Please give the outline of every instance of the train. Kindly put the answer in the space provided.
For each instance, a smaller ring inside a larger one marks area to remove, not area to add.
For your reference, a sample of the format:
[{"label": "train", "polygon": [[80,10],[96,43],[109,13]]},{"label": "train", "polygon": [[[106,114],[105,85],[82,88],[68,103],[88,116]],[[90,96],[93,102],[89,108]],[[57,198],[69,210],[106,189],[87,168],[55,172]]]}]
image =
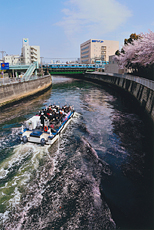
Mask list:
[{"label": "train", "polygon": [[77,64],[79,63],[64,64],[65,63],[60,64],[56,63],[58,64],[46,64],[42,65],[44,69],[45,68],[54,69],[59,69],[57,68],[62,69],[72,68],[76,69],[74,68],[83,69],[94,69],[98,68],[96,69],[100,68],[104,69],[106,63],[107,64],[109,63],[107,62],[103,62],[102,64],[98,63],[94,64]]}]

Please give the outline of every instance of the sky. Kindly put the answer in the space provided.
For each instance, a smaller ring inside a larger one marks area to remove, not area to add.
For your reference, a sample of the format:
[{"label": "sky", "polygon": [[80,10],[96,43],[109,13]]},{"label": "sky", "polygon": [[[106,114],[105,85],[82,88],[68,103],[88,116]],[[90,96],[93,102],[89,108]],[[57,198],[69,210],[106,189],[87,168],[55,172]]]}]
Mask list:
[{"label": "sky", "polygon": [[[119,50],[123,46],[125,38],[129,38],[131,33],[147,33],[149,30],[154,31],[154,0],[84,0],[7,0],[9,1],[0,0],[0,51],[5,51],[9,55],[21,54],[22,42],[22,38],[29,38],[29,43],[31,46],[35,45],[40,47],[41,56],[44,63],[48,63],[52,60],[62,60],[64,61],[75,60],[80,57],[80,44],[90,39],[112,40],[119,41]],[[0,60],[1,58],[1,52],[0,54]]]}]

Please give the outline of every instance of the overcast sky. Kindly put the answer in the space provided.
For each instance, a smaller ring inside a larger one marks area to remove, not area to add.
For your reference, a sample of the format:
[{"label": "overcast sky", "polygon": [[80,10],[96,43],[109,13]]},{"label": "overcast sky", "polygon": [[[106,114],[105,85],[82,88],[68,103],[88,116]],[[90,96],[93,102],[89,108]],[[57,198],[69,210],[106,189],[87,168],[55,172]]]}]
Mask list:
[{"label": "overcast sky", "polygon": [[142,32],[145,33],[149,30],[154,31],[154,0],[84,0],[7,0],[9,1],[0,0],[0,51],[6,51],[7,54],[21,54],[22,38],[29,38],[29,45],[36,45],[40,46],[41,55],[44,59],[45,62],[50,62],[50,59],[59,59],[66,58],[69,60],[73,60],[70,58],[79,58],[80,54],[80,44],[89,39],[115,40],[119,42],[119,48],[122,47],[124,39],[129,37],[132,32],[138,34]]}]

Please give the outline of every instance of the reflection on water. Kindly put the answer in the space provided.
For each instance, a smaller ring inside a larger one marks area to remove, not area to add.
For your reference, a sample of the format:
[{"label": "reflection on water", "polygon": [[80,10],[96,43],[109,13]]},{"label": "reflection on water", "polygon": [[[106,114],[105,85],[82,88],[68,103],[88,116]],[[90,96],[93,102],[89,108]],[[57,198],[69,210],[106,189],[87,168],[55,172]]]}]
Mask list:
[{"label": "reflection on water", "polygon": [[[125,229],[149,229],[152,225],[152,164],[151,166],[152,145],[150,141],[147,149],[147,140],[150,140],[145,128],[145,123],[137,113],[127,107],[125,103],[121,103],[121,98],[110,89],[90,83],[58,76],[53,78],[53,88],[43,95],[22,103],[11,108],[3,110],[0,116],[1,120],[0,129],[0,208],[1,226],[7,229],[110,229],[116,228]],[[52,146],[42,147],[38,145],[29,143],[25,144],[19,143],[17,138],[17,134],[23,121],[39,111],[43,107],[47,106],[54,103],[59,105],[68,104],[74,105],[76,111],[75,116],[61,138]]]}]

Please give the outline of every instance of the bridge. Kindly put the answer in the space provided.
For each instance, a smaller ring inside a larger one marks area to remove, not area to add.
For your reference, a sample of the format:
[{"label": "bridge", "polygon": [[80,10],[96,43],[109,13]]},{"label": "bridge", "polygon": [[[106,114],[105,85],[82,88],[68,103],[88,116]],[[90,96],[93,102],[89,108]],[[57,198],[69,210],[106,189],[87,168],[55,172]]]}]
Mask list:
[{"label": "bridge", "polygon": [[105,62],[101,64],[97,63],[93,64],[80,64],[76,63],[66,64],[46,64],[42,66],[43,70],[45,73],[46,74],[50,73],[52,75],[67,75],[78,74],[82,74],[86,72],[93,72],[97,69],[98,70],[99,68],[102,73],[102,69],[106,68],[105,67],[105,64],[107,64],[107,62]]},{"label": "bridge", "polygon": [[[29,80],[35,70],[35,75],[37,75],[37,69],[39,69],[39,65],[38,62],[34,62],[30,64],[21,64],[13,65],[9,65],[9,70],[7,68],[7,71],[11,70],[12,70],[14,74],[14,71],[18,72],[21,71],[25,72],[22,78],[22,80],[26,80],[25,81]],[[0,71],[1,69],[1,64],[0,66]]]},{"label": "bridge", "polygon": [[[49,64],[39,65],[38,62],[33,62],[35,63],[27,64],[9,65],[9,68],[8,73],[11,69],[14,77],[14,71],[19,72],[23,71],[24,72],[25,72],[21,79],[21,81],[28,81],[31,77],[35,70],[35,75],[37,75],[37,70],[40,69],[42,73],[41,75],[48,75],[49,73],[52,75],[76,75],[83,74],[87,72],[93,72],[97,70],[99,70],[101,73],[103,69],[104,70],[106,64],[108,64],[108,62],[97,63],[97,62],[94,64],[81,64],[75,63],[63,64],[65,63],[59,64]],[[1,71],[1,67],[0,69]]]}]

